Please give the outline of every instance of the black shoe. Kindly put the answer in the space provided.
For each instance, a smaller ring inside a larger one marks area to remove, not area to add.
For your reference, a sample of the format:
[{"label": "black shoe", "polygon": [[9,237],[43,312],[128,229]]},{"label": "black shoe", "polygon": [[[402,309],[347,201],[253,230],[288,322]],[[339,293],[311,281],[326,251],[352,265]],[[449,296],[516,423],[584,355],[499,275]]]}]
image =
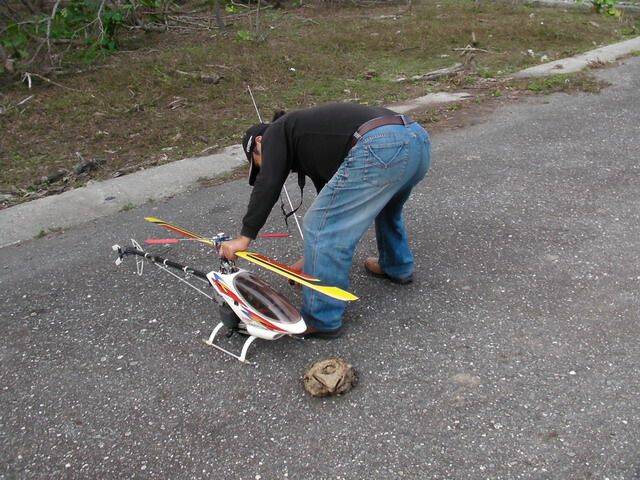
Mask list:
[{"label": "black shoe", "polygon": [[324,339],[334,339],[340,337],[343,332],[342,326],[334,330],[319,330],[312,326],[308,326],[306,331],[300,334],[294,336],[298,338],[302,338],[307,339],[311,338]]}]

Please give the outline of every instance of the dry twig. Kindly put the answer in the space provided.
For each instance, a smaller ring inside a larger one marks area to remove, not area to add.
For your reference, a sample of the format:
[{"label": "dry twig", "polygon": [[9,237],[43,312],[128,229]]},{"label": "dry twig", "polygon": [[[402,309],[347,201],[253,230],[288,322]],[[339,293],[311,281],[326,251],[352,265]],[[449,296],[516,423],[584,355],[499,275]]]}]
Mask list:
[{"label": "dry twig", "polygon": [[457,51],[462,53],[460,54],[463,55],[466,53],[471,52],[494,53],[496,53],[481,48],[473,47],[470,45],[465,46],[467,47],[459,48],[453,48],[453,51]]},{"label": "dry twig", "polygon": [[415,81],[430,81],[439,79],[439,78],[452,75],[464,69],[464,65],[460,63],[456,63],[450,67],[440,69],[430,72],[424,74],[418,75],[413,76],[408,79],[406,77],[402,77],[395,80],[396,84],[397,83],[403,82],[408,80]]},{"label": "dry twig", "polygon": [[25,104],[35,97],[35,95],[30,95],[14,105],[10,105],[10,106],[5,108],[1,106],[0,107],[0,114],[5,114],[11,110],[16,109],[24,104]]},{"label": "dry twig", "polygon": [[49,83],[64,89],[77,92],[81,92],[82,91],[69,87],[65,86],[61,84],[47,78],[39,74],[31,72],[25,72],[23,75],[22,81],[27,81],[28,87],[31,90],[32,84],[31,76],[36,77]]}]

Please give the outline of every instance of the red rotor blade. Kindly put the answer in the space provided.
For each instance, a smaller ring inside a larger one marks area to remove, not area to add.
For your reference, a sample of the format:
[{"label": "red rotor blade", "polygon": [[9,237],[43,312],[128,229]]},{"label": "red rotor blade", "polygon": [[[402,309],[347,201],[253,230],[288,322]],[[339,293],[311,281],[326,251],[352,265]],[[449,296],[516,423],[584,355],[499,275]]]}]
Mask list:
[{"label": "red rotor blade", "polygon": [[275,232],[271,233],[267,233],[259,234],[260,239],[261,238],[287,238],[291,236],[289,233],[284,233]]},{"label": "red rotor blade", "polygon": [[152,239],[147,239],[143,242],[146,244],[152,245],[159,244],[174,244],[178,243],[182,240],[181,239],[171,238],[150,238]]}]

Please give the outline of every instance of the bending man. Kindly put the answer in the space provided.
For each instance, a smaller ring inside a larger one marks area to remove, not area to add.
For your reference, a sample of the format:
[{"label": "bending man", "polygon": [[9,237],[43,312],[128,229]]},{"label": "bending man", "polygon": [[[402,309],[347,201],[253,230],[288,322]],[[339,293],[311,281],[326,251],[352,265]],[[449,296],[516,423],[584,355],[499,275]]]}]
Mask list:
[{"label": "bending man", "polygon": [[[232,260],[238,250],[246,250],[266,221],[290,172],[298,172],[300,178],[309,177],[319,193],[304,217],[304,272],[320,279],[327,284],[347,289],[355,246],[374,220],[379,258],[368,258],[364,265],[369,272],[401,284],[412,282],[413,259],[402,217],[402,209],[413,187],[424,178],[430,164],[430,146],[428,134],[420,125],[387,109],[343,103],[336,103],[275,115],[272,124],[255,124],[244,134],[243,147],[250,163],[249,183],[253,188],[240,237],[222,244],[221,254]],[[309,327],[305,336],[332,338],[340,335],[345,304],[303,286],[302,316]]]}]

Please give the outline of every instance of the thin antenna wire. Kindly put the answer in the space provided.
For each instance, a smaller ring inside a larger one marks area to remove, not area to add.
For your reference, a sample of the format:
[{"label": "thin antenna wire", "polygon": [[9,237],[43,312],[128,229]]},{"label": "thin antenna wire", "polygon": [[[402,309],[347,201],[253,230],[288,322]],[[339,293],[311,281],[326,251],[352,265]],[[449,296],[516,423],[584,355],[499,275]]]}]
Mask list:
[{"label": "thin antenna wire", "polygon": [[185,279],[181,277],[164,266],[156,262],[152,262],[155,266],[176,278],[201,294],[217,303],[216,299],[189,282]]},{"label": "thin antenna wire", "polygon": [[261,115],[259,111],[254,97],[250,87],[251,86],[247,85],[247,88],[250,95],[260,123],[264,123],[262,119]]}]

